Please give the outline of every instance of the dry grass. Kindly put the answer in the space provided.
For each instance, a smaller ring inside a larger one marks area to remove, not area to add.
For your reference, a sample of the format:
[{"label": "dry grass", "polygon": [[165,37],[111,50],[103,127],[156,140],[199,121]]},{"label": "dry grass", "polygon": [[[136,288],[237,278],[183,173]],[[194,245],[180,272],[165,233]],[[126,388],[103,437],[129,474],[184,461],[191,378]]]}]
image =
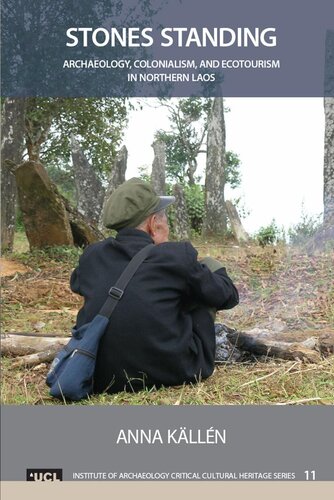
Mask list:
[{"label": "dry grass", "polygon": [[[239,289],[241,302],[237,308],[219,314],[218,320],[240,329],[266,323],[277,318],[284,321],[291,331],[305,329],[334,329],[334,284],[333,251],[313,257],[285,247],[248,247],[226,246],[217,241],[211,242],[195,241],[200,256],[210,255],[222,261]],[[193,404],[197,405],[292,404],[334,404],[334,355],[316,365],[309,365],[292,361],[281,361],[263,357],[255,358],[244,364],[218,365],[210,378],[195,385],[112,395],[99,395],[79,404],[117,405],[121,404],[138,405],[172,405]],[[3,302],[2,331],[38,331],[42,333],[68,333],[75,320],[75,314],[80,305],[80,299],[69,291],[68,282],[69,276],[78,259],[79,251],[64,248],[45,252],[24,253],[27,248],[23,238],[19,236],[15,253],[11,258],[28,266],[30,272],[3,279]],[[49,398],[44,378],[48,368],[44,365],[31,369],[13,369],[11,358],[2,361],[2,403],[7,404],[62,404]]]},{"label": "dry grass", "polygon": [[[208,379],[197,384],[156,390],[145,390],[138,393],[120,393],[113,395],[106,394],[95,396],[78,404],[109,405],[236,405],[299,404],[315,404],[332,405],[334,401],[334,356],[323,361],[321,365],[306,365],[300,362],[290,361],[269,361],[259,360],[252,363],[220,366],[216,367],[214,374]],[[6,358],[3,362],[2,391],[2,404],[64,404],[50,398],[44,379],[47,369],[44,364],[36,369],[22,370],[11,368],[11,360]]]}]

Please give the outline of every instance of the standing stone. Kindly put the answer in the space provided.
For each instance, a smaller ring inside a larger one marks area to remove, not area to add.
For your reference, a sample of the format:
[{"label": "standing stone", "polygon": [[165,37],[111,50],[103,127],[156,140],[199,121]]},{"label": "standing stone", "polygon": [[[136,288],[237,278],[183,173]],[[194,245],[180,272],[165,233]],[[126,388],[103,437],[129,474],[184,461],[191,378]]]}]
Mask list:
[{"label": "standing stone", "polygon": [[85,247],[90,244],[104,239],[104,235],[98,229],[94,224],[89,221],[87,221],[84,217],[78,210],[71,206],[69,202],[65,197],[61,196],[66,210],[70,225],[74,242],[74,245],[81,247]]},{"label": "standing stone", "polygon": [[124,144],[117,154],[109,180],[108,191],[107,189],[109,195],[114,191],[122,184],[125,182],[125,178],[127,166],[128,152],[126,147]]},{"label": "standing stone", "polygon": [[12,251],[13,245],[16,216],[16,196],[17,198],[15,177],[12,172],[11,169],[22,161],[22,156],[24,148],[24,116],[25,100],[22,98],[5,98],[2,113],[1,135],[2,139],[1,146],[1,249]]},{"label": "standing stone", "polygon": [[109,197],[119,186],[125,182],[125,176],[127,167],[127,163],[128,153],[126,146],[123,146],[119,151],[116,156],[110,176],[105,198],[109,198]]},{"label": "standing stone", "polygon": [[324,226],[334,226],[334,30],[328,30],[326,36],[325,65],[325,96],[324,100],[325,122],[324,157]]},{"label": "standing stone", "polygon": [[237,211],[235,207],[231,201],[227,200],[225,204],[226,204],[226,207],[233,234],[237,241],[241,243],[244,243],[248,241],[249,237],[242,224]]},{"label": "standing stone", "polygon": [[175,235],[178,240],[184,240],[189,238],[189,227],[190,227],[188,214],[186,204],[183,188],[180,184],[175,184],[173,188],[173,193],[175,197],[175,202],[173,205],[175,215],[174,224],[174,231]]},{"label": "standing stone", "polygon": [[99,223],[99,228],[102,229],[103,227],[103,222],[102,218],[104,208],[110,196],[119,186],[125,182],[125,176],[127,167],[127,163],[128,153],[126,146],[123,146],[119,151],[116,156],[116,158],[110,175],[108,187],[105,194],[103,204],[103,208],[101,212]]},{"label": "standing stone", "polygon": [[166,146],[163,141],[157,140],[152,145],[154,152],[154,158],[152,166],[151,181],[152,186],[157,195],[165,195],[165,178],[166,156]]},{"label": "standing stone", "polygon": [[330,225],[334,226],[334,97],[324,97],[325,123],[325,130],[324,153],[324,191],[323,195],[324,203],[324,225]]},{"label": "standing stone", "polygon": [[15,175],[18,191],[19,204],[22,212],[27,237],[29,242],[30,248],[42,248],[48,246],[69,245],[73,245],[73,239],[70,225],[65,206],[60,195],[55,186],[50,180],[44,167],[40,164],[35,162],[29,161],[21,164],[15,171]]},{"label": "standing stone", "polygon": [[71,147],[73,168],[76,191],[78,211],[82,213],[86,218],[94,223],[98,222],[101,213],[104,196],[104,189],[101,181],[98,177],[93,168],[85,156],[77,140],[72,135],[71,140]]},{"label": "standing stone", "polygon": [[224,197],[225,179],[225,167],[226,163],[225,150],[225,128],[223,98],[214,98],[212,109],[208,121],[207,144],[206,179],[205,180],[205,216],[203,226],[203,233],[205,236],[216,235],[224,235],[227,227],[226,222],[226,213]]}]

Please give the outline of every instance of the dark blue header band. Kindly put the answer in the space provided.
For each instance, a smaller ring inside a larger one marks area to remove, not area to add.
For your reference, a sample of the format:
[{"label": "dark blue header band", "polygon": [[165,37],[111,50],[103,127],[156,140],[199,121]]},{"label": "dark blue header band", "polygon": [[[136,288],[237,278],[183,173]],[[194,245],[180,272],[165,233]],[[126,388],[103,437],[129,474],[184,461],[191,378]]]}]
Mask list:
[{"label": "dark blue header band", "polygon": [[251,96],[258,97],[291,96],[310,97],[334,95],[334,4],[332,0],[280,0],[173,0],[162,2],[158,0],[94,0],[39,0],[2,0],[2,96],[86,97],[123,96]]}]

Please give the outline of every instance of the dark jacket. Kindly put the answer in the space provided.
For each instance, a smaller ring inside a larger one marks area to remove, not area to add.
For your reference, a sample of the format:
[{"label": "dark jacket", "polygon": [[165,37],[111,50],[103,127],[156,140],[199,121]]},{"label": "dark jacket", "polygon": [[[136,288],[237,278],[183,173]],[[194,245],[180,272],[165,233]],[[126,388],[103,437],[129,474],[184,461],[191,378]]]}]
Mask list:
[{"label": "dark jacket", "polygon": [[[197,252],[190,243],[179,243],[169,242],[153,246],[149,255],[136,272],[112,315],[110,324],[100,343],[95,372],[95,392],[107,392],[112,393],[124,390],[137,391],[144,387],[176,385],[198,381],[209,376],[214,369],[215,343],[214,322],[208,308],[225,309],[234,307],[238,302],[238,293],[223,267],[214,273],[197,261]],[[77,327],[91,320],[98,312],[105,300],[109,289],[114,284],[129,261],[140,249],[153,241],[147,233],[136,229],[122,229],[117,236],[89,246],[81,256],[79,266],[74,271],[71,278],[71,289],[84,297],[85,302],[77,317]],[[195,302],[199,307],[193,308]]]}]

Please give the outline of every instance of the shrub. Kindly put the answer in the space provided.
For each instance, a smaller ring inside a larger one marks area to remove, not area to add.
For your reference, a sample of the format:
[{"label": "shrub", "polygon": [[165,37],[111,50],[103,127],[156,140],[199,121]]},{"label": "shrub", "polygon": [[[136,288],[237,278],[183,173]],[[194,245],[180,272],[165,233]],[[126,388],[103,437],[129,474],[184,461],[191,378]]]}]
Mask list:
[{"label": "shrub", "polygon": [[200,233],[202,228],[204,214],[205,210],[204,189],[199,185],[194,185],[190,186],[185,186],[185,195],[186,205],[190,223],[191,229],[197,233]]},{"label": "shrub", "polygon": [[[204,190],[202,186],[197,184],[195,185],[191,185],[183,186],[187,212],[189,218],[190,228],[193,233],[198,234],[201,232],[203,221],[205,207],[204,194]],[[174,205],[171,205],[167,211],[168,218],[171,230],[173,232],[175,216],[175,210]],[[173,185],[169,184],[166,184],[166,195],[173,195]]]},{"label": "shrub", "polygon": [[310,216],[306,214],[302,211],[301,219],[298,223],[290,227],[288,231],[289,241],[292,245],[300,245],[304,244],[314,235],[321,225],[321,214],[314,216]]},{"label": "shrub", "polygon": [[276,223],[274,218],[271,223],[267,226],[261,227],[255,236],[260,246],[264,247],[268,245],[274,245],[281,241],[285,241],[285,237],[284,230],[279,228]]}]

